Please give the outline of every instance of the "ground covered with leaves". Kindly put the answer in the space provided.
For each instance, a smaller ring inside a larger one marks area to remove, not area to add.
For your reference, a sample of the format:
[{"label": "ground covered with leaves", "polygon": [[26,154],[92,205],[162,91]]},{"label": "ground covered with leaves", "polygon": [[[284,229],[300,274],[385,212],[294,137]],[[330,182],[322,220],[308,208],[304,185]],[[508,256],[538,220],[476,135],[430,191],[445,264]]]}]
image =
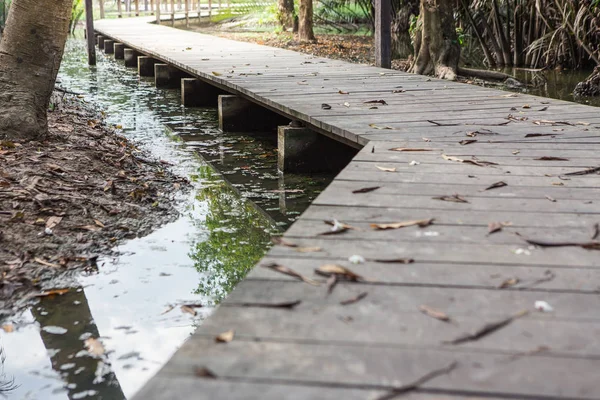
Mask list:
[{"label": "ground covered with leaves", "polygon": [[162,162],[153,160],[103,122],[102,114],[87,107],[77,98],[54,94],[57,101],[54,111],[49,112],[49,134],[38,141],[0,141],[0,318],[36,297],[52,294],[57,281],[82,269],[95,270],[97,256],[110,253],[112,248],[123,240],[145,235],[178,215],[175,197],[189,187],[185,180],[170,173]]}]

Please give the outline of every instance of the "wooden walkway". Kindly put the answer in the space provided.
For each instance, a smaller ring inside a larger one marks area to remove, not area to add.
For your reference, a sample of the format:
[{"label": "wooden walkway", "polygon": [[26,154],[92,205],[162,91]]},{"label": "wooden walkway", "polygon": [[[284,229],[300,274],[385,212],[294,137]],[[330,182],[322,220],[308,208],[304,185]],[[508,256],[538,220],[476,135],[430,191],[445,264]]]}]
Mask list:
[{"label": "wooden walkway", "polygon": [[[298,248],[277,244],[138,395],[135,399],[382,399],[438,400],[465,399],[600,399],[600,234],[600,110],[562,101],[522,95],[326,59],[128,20],[97,21],[97,31],[143,53],[174,65],[201,79],[303,122],[322,133],[365,147],[283,237]],[[328,264],[344,266],[363,278],[340,279],[329,295],[325,277],[315,274],[315,269]],[[379,230],[370,225],[434,219],[430,226]],[[286,267],[307,278],[309,283],[262,266],[273,264]],[[352,226],[344,232],[330,235],[329,218]],[[214,337],[232,329],[236,334],[230,343],[217,343]],[[550,312],[537,311],[533,304],[542,300],[553,308]],[[348,261],[355,254],[367,261],[356,265]],[[368,193],[354,193],[361,188],[380,187]],[[322,251],[302,252],[308,247],[320,247]]]}]

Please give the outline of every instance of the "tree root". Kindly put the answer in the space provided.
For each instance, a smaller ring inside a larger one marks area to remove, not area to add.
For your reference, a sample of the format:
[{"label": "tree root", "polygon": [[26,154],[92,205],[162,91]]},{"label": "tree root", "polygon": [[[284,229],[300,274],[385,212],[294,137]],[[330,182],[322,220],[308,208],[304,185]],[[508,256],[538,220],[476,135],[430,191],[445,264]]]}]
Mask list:
[{"label": "tree root", "polygon": [[488,80],[503,81],[509,78],[517,80],[512,76],[508,74],[500,72],[487,70],[475,69],[460,67],[458,69],[458,74],[462,76],[474,77],[477,78]]}]

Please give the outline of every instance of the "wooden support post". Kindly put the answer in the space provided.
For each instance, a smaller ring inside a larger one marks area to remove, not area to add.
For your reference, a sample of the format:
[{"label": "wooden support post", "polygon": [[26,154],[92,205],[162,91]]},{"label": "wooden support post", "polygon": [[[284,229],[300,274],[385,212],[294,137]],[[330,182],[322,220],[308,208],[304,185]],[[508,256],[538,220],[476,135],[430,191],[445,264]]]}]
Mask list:
[{"label": "wooden support post", "polygon": [[139,16],[139,0],[135,0],[135,16]]},{"label": "wooden support post", "polygon": [[171,0],[171,25],[174,26],[175,22],[175,0]]},{"label": "wooden support post", "polygon": [[157,0],[156,11],[155,10],[156,20],[156,24],[160,25],[161,23],[161,0]]},{"label": "wooden support post", "polygon": [[86,26],[88,54],[88,65],[96,65],[96,60],[95,43],[96,39],[94,35],[93,10],[93,0],[85,0],[86,20]]},{"label": "wooden support post", "polygon": [[198,0],[197,3],[198,17],[199,22],[201,18],[201,0]]},{"label": "wooden support post", "polygon": [[195,78],[183,78],[181,81],[181,94],[182,104],[187,107],[216,107],[218,104],[218,96],[224,93],[224,92],[214,86]]},{"label": "wooden support post", "polygon": [[138,66],[138,62],[137,58],[140,54],[136,50],[127,48],[125,49],[124,50],[124,55],[125,67],[133,68],[137,68]]},{"label": "wooden support post", "polygon": [[212,16],[212,0],[208,0],[208,12],[209,22]]},{"label": "wooden support post", "polygon": [[107,38],[101,35],[98,35],[97,38],[97,44],[99,49],[102,50],[104,49],[104,43],[105,39]]},{"label": "wooden support post", "polygon": [[137,56],[138,64],[138,75],[141,77],[154,77],[154,65],[158,62],[154,58],[147,56]]},{"label": "wooden support post", "polygon": [[114,54],[114,46],[115,42],[114,41],[109,39],[105,39],[104,42],[104,52],[107,54]]},{"label": "wooden support post", "polygon": [[278,127],[278,169],[283,172],[311,173],[318,172],[338,172],[346,166],[356,154],[357,150],[343,144],[309,129],[301,127],[287,125]]},{"label": "wooden support post", "polygon": [[104,19],[105,18],[104,5],[104,0],[99,0],[100,15],[100,19]]},{"label": "wooden support post", "polygon": [[122,7],[121,0],[116,0],[117,4],[118,14],[118,18],[122,18]]},{"label": "wooden support post", "polygon": [[384,68],[391,68],[391,0],[375,0],[375,50],[376,66]]},{"label": "wooden support post", "polygon": [[154,0],[150,0],[150,6],[151,16],[155,11],[155,5]]},{"label": "wooden support post", "polygon": [[185,21],[186,27],[189,27],[189,0],[185,0]]},{"label": "wooden support post", "polygon": [[238,96],[232,95],[220,95],[218,98],[218,105],[219,127],[223,132],[265,132],[276,131],[278,126],[288,124],[289,120],[267,109]]},{"label": "wooden support post", "polygon": [[115,59],[124,59],[124,55],[125,45],[122,43],[114,43],[114,55]]},{"label": "wooden support post", "polygon": [[154,64],[154,68],[155,84],[157,88],[161,88],[168,89],[178,88],[181,84],[181,80],[189,76],[188,74],[182,71],[177,68],[167,64],[159,63]]}]

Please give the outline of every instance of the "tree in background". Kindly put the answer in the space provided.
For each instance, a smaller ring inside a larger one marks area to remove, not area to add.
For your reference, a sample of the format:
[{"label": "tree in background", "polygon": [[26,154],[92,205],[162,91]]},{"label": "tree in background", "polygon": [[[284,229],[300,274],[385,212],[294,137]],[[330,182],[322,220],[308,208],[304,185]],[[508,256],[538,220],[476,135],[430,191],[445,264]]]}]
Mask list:
[{"label": "tree in background", "polygon": [[415,58],[412,68],[412,72],[425,75],[433,74],[439,78],[453,80],[458,76],[458,65],[460,57],[460,47],[456,31],[456,23],[454,17],[454,0],[421,0],[420,11],[415,32],[414,48],[415,52]]},{"label": "tree in background", "polygon": [[0,138],[34,139],[47,132],[47,110],[61,61],[68,32],[73,0],[13,0],[3,37],[0,43],[0,115]]},{"label": "tree in background", "polygon": [[278,0],[278,20],[281,27],[284,32],[290,29],[296,31],[297,27],[294,22],[295,18],[294,13],[294,0]]},{"label": "tree in background", "polygon": [[313,42],[316,41],[313,29],[313,4],[312,0],[299,0],[299,28],[298,33],[300,41],[309,41]]}]

